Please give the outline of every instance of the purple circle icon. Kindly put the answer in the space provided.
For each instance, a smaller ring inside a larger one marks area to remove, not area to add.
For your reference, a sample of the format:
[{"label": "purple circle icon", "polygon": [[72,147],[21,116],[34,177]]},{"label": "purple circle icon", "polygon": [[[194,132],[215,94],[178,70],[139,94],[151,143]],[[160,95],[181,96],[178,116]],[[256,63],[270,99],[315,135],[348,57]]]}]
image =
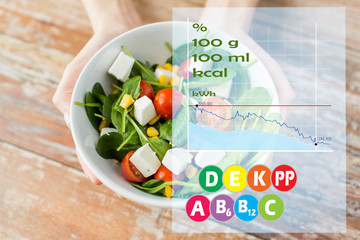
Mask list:
[{"label": "purple circle icon", "polygon": [[212,215],[216,220],[221,221],[227,221],[233,217],[234,213],[233,207],[234,205],[234,200],[230,197],[227,195],[218,195],[211,201],[210,210]]}]

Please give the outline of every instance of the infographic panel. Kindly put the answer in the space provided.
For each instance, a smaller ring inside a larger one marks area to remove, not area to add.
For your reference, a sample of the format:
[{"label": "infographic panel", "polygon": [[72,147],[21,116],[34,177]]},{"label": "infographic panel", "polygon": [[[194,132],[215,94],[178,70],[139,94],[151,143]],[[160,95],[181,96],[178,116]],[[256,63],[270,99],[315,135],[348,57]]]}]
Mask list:
[{"label": "infographic panel", "polygon": [[[176,190],[173,210],[173,231],[181,232],[181,225],[193,226],[193,232],[341,232],[346,228],[345,175],[346,171],[345,64],[345,8],[174,8],[173,15],[172,65],[179,68],[172,87],[183,94],[181,106],[173,106],[174,115],[172,130],[174,148],[184,148],[193,158],[189,163],[192,167],[185,170],[185,177],[176,176],[188,183]],[[174,158],[172,164],[177,165],[180,160]],[[185,210],[177,210],[182,205]]]}]

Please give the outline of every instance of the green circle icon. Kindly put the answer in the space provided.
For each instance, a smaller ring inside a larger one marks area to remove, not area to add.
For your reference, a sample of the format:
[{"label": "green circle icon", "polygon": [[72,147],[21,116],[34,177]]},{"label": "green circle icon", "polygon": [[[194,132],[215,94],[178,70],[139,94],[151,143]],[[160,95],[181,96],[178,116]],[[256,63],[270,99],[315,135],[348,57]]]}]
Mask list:
[{"label": "green circle icon", "polygon": [[223,174],[221,169],[215,166],[208,166],[204,168],[200,171],[199,178],[199,182],[201,186],[205,191],[210,192],[215,192],[219,190],[223,185],[222,178],[222,174]]},{"label": "green circle icon", "polygon": [[277,196],[273,194],[268,194],[261,199],[259,203],[258,210],[260,214],[265,220],[272,221],[277,219],[280,218],[284,210],[284,206],[283,202],[280,197]]}]

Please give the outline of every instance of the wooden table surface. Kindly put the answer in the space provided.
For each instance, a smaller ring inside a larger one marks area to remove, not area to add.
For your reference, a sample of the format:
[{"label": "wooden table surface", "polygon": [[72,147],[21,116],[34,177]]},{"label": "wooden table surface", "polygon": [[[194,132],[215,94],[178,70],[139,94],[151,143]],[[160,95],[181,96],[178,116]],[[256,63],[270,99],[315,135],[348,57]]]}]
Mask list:
[{"label": "wooden table surface", "polygon": [[[0,174],[0,239],[208,239],[271,239],[360,239],[360,233],[360,61],[360,1],[356,0],[303,1],[280,0],[261,2],[261,6],[343,6],[347,7],[347,148],[347,232],[335,234],[176,234],[171,232],[171,210],[147,207],[124,199],[120,199],[110,190],[103,186],[94,186],[84,175],[76,158],[73,141],[61,115],[52,104],[51,100],[65,67],[93,34],[80,0],[0,0]],[[175,6],[189,7],[194,6],[201,7],[203,1],[135,0],[146,23],[171,19],[171,8]]]}]

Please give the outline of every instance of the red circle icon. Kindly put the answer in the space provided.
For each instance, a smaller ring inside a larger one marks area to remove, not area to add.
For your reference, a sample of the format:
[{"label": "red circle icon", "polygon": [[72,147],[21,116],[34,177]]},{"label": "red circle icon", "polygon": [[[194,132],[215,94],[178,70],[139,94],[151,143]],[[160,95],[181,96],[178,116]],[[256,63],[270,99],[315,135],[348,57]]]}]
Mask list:
[{"label": "red circle icon", "polygon": [[295,185],[297,180],[297,176],[295,170],[291,167],[287,165],[280,165],[274,169],[271,176],[271,180],[273,185],[277,190],[282,191],[288,191],[292,189]]},{"label": "red circle icon", "polygon": [[194,221],[200,222],[206,220],[210,215],[210,202],[205,196],[199,195],[195,195],[188,200],[186,206],[186,210],[188,217]]}]

